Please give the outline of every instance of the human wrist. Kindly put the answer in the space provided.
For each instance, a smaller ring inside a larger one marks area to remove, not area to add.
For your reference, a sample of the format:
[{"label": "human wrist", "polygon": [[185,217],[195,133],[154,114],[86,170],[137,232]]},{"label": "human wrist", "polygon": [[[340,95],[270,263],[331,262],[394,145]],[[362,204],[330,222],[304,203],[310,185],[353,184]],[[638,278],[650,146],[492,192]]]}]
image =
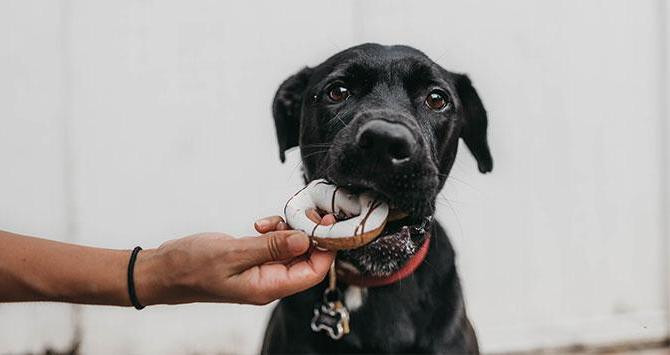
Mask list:
[{"label": "human wrist", "polygon": [[[144,306],[166,303],[170,302],[165,298],[170,292],[170,279],[166,277],[169,273],[164,255],[157,249],[147,249],[139,252],[134,266],[134,270],[132,270],[137,301]],[[130,299],[128,295],[128,301],[130,304]]]}]

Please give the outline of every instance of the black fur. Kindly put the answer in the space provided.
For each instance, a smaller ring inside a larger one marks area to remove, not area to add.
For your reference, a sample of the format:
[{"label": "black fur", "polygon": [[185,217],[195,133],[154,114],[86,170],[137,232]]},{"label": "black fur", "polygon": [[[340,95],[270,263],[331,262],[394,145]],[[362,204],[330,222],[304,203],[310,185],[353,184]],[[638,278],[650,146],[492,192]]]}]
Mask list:
[{"label": "black fur", "polygon": [[[455,159],[459,138],[463,139],[475,158],[482,173],[491,171],[493,164],[487,141],[487,115],[479,97],[466,75],[448,72],[419,51],[408,46],[387,46],[364,44],[338,53],[315,68],[305,68],[285,81],[276,93],[273,110],[282,162],[286,149],[300,145],[305,181],[324,178],[352,190],[371,190],[386,199],[393,207],[409,214],[403,225],[388,225],[380,238],[357,250],[338,252],[338,259],[354,265],[362,274],[382,276],[399,269],[424,241],[425,234],[416,235],[406,231],[433,216],[436,197],[446,180]],[[393,352],[430,353],[478,353],[475,334],[466,316],[460,285],[454,262],[454,253],[446,232],[435,222],[431,229],[430,249],[425,261],[411,276],[395,284],[367,289],[363,305],[351,313],[351,333],[337,342],[322,334],[313,333],[309,326],[314,302],[320,299],[326,283],[280,301],[274,311],[266,332],[262,353],[340,353],[344,352],[385,353]],[[441,111],[426,105],[426,97],[437,90],[447,98],[448,105]],[[334,101],[327,93],[335,86],[346,87],[351,94],[345,101]],[[374,136],[373,149],[362,139],[364,135]]]},{"label": "black fur", "polygon": [[280,159],[283,163],[285,160],[285,151],[291,147],[295,147],[298,143],[300,113],[304,92],[312,70],[309,68],[305,68],[284,81],[276,93],[273,102],[273,112],[279,145]]},{"label": "black fur", "polygon": [[[439,225],[435,225],[428,254],[425,261],[412,276],[392,285],[368,289],[364,305],[356,311],[351,312],[351,333],[336,342],[323,334],[314,333],[310,328],[313,303],[320,298],[326,283],[281,300],[273,312],[265,336],[262,353],[266,354],[283,353],[409,353],[462,354],[478,352],[475,334],[466,316],[459,279],[454,264],[454,252],[444,231]],[[338,284],[343,291],[346,285]]]}]

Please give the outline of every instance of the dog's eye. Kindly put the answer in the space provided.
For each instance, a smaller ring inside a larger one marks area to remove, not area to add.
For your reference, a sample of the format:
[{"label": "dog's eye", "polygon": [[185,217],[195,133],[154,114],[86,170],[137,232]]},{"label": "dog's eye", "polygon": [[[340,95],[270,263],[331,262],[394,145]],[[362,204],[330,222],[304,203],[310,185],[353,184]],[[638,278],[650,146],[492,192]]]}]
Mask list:
[{"label": "dog's eye", "polygon": [[425,101],[426,105],[431,109],[437,111],[443,111],[449,104],[448,96],[443,92],[439,90],[434,90],[426,97]]},{"label": "dog's eye", "polygon": [[348,89],[340,85],[336,85],[332,87],[331,87],[328,92],[328,96],[332,101],[337,103],[345,101],[350,95],[350,93]]}]

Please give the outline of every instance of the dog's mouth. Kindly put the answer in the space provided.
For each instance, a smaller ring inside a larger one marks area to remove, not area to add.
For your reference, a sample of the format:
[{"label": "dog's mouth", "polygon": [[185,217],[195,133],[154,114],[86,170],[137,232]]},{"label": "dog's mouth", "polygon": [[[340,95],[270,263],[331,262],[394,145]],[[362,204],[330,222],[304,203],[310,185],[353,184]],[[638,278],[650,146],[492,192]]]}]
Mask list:
[{"label": "dog's mouth", "polygon": [[337,255],[338,262],[351,268],[362,275],[376,277],[387,277],[402,268],[405,264],[419,249],[425,241],[433,220],[432,215],[426,216],[413,216],[392,208],[390,212],[388,221],[379,236],[371,242],[359,248],[339,251]]},{"label": "dog's mouth", "polygon": [[429,178],[433,176],[429,168],[428,171],[420,170],[421,174],[415,172],[404,174],[398,174],[390,173],[385,175],[381,182],[343,173],[339,170],[331,170],[326,179],[354,194],[369,193],[388,203],[390,209],[386,224],[380,234],[372,241],[358,248],[338,251],[337,256],[338,265],[362,276],[379,277],[385,277],[390,276],[405,266],[420,249],[432,228],[435,193],[437,181]]}]

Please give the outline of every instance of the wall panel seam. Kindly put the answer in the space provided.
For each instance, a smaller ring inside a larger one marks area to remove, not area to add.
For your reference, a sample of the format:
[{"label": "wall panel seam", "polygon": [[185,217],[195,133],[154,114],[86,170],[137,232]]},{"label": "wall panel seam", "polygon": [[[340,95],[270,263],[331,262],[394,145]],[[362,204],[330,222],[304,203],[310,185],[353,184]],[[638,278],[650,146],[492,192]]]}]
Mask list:
[{"label": "wall panel seam", "polygon": [[[64,209],[63,214],[65,221],[65,231],[64,240],[68,242],[77,242],[78,236],[75,176],[74,177],[75,157],[73,140],[74,130],[73,109],[74,105],[73,86],[74,73],[71,42],[73,34],[71,30],[72,24],[72,2],[68,0],[61,0],[60,4],[60,17],[61,69],[61,87],[60,94],[63,161],[63,183]],[[74,327],[70,344],[75,350],[81,341],[82,333],[81,306],[72,304],[70,315]]]},{"label": "wall panel seam", "polygon": [[658,89],[659,105],[659,128],[661,151],[660,157],[661,161],[661,175],[660,179],[661,183],[661,195],[660,214],[662,239],[663,243],[662,260],[661,264],[664,269],[662,273],[663,280],[661,280],[663,287],[665,299],[665,306],[668,328],[668,335],[670,338],[670,220],[670,145],[667,140],[670,139],[670,123],[668,123],[670,108],[670,102],[668,98],[670,83],[670,73],[668,70],[668,61],[670,58],[670,27],[667,22],[670,17],[670,6],[666,0],[657,0],[657,6],[659,29],[659,85]]}]

